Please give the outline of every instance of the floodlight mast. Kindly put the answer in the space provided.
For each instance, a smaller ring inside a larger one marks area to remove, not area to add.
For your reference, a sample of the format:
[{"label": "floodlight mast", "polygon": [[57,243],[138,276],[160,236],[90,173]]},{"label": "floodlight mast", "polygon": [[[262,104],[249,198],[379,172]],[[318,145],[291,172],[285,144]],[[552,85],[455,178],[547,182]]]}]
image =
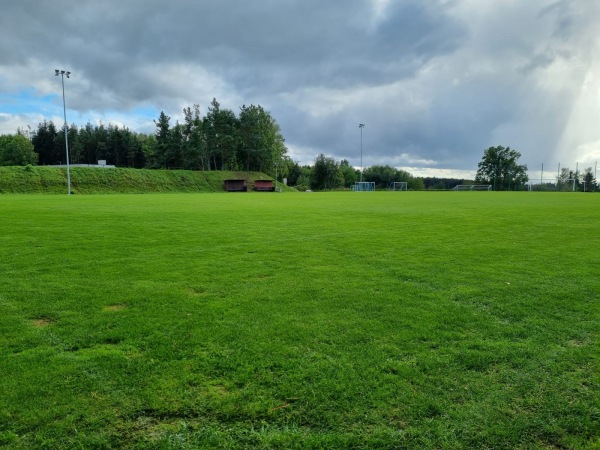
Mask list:
[{"label": "floodlight mast", "polygon": [[64,124],[65,143],[66,151],[67,178],[68,188],[68,195],[72,194],[71,193],[70,170],[69,154],[68,137],[68,128],[66,114],[65,90],[64,85],[64,76],[66,75],[67,78],[70,78],[70,71],[55,69],[55,76],[61,76],[62,86],[63,102]]},{"label": "floodlight mast", "polygon": [[363,133],[363,129],[366,125],[361,123],[360,125],[359,123],[360,133],[360,142],[361,160],[360,158],[361,166],[360,181],[362,184],[363,180]]}]

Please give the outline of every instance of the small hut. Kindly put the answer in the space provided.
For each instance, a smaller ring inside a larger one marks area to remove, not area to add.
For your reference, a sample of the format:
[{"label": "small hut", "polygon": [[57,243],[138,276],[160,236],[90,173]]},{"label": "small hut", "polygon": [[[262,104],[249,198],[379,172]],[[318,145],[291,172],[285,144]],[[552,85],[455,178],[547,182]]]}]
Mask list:
[{"label": "small hut", "polygon": [[243,179],[225,179],[224,182],[224,189],[229,192],[246,192],[248,188],[248,184],[247,180]]},{"label": "small hut", "polygon": [[254,189],[255,191],[266,192],[271,192],[275,191],[275,186],[274,188],[273,180],[255,180],[254,183]]}]

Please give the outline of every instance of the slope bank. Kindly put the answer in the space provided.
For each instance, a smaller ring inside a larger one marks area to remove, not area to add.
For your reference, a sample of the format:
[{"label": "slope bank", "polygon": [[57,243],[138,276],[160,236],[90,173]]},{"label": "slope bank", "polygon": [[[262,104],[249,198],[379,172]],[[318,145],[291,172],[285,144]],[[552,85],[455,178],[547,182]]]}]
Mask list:
[{"label": "slope bank", "polygon": [[[192,192],[222,192],[224,179],[248,179],[250,190],[255,180],[261,179],[272,180],[273,178],[261,172],[206,171],[130,169],[126,168],[100,168],[74,167],[70,169],[71,181],[71,191],[75,194],[120,193]],[[57,167],[35,166],[13,167],[0,167],[0,193],[36,193],[65,194],[67,189],[67,168]]]}]

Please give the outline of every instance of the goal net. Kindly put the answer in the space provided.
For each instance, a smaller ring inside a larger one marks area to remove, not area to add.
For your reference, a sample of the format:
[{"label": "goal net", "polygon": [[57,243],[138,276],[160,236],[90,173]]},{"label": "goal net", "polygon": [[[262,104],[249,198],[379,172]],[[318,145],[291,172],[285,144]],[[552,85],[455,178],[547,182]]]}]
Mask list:
[{"label": "goal net", "polygon": [[407,191],[407,182],[393,182],[391,188],[394,191]]},{"label": "goal net", "polygon": [[375,182],[357,182],[352,186],[353,191],[375,191]]},{"label": "goal net", "polygon": [[453,188],[453,190],[458,191],[491,191],[492,189],[492,185],[458,185]]}]

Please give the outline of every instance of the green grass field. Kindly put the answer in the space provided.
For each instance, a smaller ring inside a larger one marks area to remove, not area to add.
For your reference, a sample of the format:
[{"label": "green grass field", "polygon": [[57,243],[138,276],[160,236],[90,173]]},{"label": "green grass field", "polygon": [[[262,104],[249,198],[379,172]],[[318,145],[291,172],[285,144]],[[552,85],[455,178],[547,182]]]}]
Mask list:
[{"label": "green grass field", "polygon": [[0,195],[0,448],[283,448],[495,448],[600,448],[600,264],[600,195],[578,193],[414,192],[341,193],[94,195]]}]

